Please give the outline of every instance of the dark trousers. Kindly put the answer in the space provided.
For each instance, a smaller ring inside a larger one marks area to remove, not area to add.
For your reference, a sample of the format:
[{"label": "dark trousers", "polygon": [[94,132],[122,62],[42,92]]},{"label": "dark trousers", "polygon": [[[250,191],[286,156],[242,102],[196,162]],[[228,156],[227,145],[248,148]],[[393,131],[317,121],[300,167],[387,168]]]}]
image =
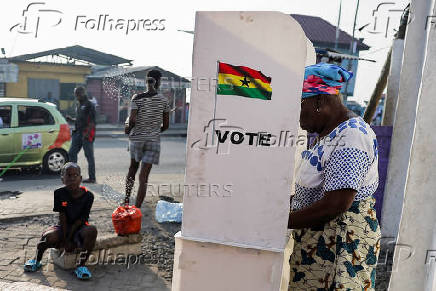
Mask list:
[{"label": "dark trousers", "polygon": [[77,131],[72,134],[72,143],[69,152],[69,157],[71,162],[77,163],[77,156],[82,147],[84,151],[88,164],[88,169],[89,179],[94,180],[96,179],[95,174],[95,165],[93,140],[92,142],[84,138],[81,132]]}]

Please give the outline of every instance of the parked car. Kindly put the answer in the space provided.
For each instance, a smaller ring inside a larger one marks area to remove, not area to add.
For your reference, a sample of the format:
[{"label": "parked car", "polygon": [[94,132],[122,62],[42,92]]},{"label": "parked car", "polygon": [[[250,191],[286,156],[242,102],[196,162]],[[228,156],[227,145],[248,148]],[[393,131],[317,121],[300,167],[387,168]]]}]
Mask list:
[{"label": "parked car", "polygon": [[66,162],[68,162],[68,152],[71,142],[71,132],[67,122],[58,110],[54,104],[35,99],[25,98],[12,98],[2,97],[0,100],[0,168],[5,168],[12,164],[11,168],[18,168],[42,165],[44,171],[54,173],[58,173]]}]

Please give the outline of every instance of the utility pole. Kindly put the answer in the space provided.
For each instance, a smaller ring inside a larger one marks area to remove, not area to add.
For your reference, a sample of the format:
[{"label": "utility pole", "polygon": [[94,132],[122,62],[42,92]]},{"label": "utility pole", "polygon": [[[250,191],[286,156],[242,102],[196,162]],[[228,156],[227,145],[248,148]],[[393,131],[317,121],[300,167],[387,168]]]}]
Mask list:
[{"label": "utility pole", "polygon": [[[402,58],[403,51],[402,47],[401,49],[395,44],[396,40],[400,39],[404,39],[408,20],[409,10],[408,6],[406,8],[401,20],[401,22],[398,31],[395,35],[394,42],[388,53],[386,60],[381,72],[379,79],[376,84],[376,86],[372,94],[364,115],[364,119],[369,125],[373,118],[380,100],[382,96],[382,94],[389,82],[388,79],[391,78],[390,81],[395,81],[391,77],[396,77],[400,78],[400,75],[398,71],[398,76],[394,76],[396,71],[392,71],[392,65],[390,64],[396,65],[395,62],[398,62],[398,49],[400,52],[400,57]],[[393,125],[393,115],[395,115],[396,104],[397,96],[391,96],[391,92],[388,87],[388,93],[385,99],[385,104],[384,117],[387,111],[387,110],[391,111],[387,113],[390,120],[389,124],[382,124],[385,125]],[[390,98],[395,99],[395,102],[391,102]],[[403,40],[400,44],[404,47]],[[398,88],[399,90],[399,79],[398,81]],[[383,122],[385,122],[385,118],[383,117]],[[395,57],[393,60],[393,54]],[[397,91],[396,95],[398,95],[398,91]]]},{"label": "utility pole", "polygon": [[[360,0],[357,0],[357,2],[354,19],[352,34],[352,40],[350,44],[350,50],[349,48],[350,54],[353,54],[355,51],[355,35],[357,16],[359,8]],[[345,88],[344,104],[346,102],[348,98],[348,83],[347,81]],[[352,67],[351,66],[352,59],[349,59],[347,65],[347,70],[350,71]]]},{"label": "utility pole", "polygon": [[335,47],[335,51],[338,47],[338,43],[340,31],[339,27],[340,27],[341,14],[342,6],[342,0],[340,0],[339,12],[337,26],[336,25],[336,30]]}]

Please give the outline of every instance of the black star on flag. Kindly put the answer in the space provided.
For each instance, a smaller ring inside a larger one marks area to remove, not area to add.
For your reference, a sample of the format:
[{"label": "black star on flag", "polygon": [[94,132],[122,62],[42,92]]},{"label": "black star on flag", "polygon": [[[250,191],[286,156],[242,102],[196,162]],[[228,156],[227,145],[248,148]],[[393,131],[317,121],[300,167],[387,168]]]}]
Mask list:
[{"label": "black star on flag", "polygon": [[249,87],[249,85],[250,81],[248,80],[246,76],[245,75],[243,80],[240,80],[241,84],[241,86],[245,86],[244,85],[248,87]]}]

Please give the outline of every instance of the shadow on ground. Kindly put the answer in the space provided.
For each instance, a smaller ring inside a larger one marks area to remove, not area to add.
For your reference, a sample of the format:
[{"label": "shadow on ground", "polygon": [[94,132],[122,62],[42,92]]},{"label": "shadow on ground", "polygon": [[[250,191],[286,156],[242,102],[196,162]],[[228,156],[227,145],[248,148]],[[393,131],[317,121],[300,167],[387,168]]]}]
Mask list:
[{"label": "shadow on ground", "polygon": [[5,172],[1,177],[4,181],[13,181],[34,180],[59,180],[61,175],[57,174],[53,174],[43,173],[41,169],[37,168],[24,168],[22,169],[11,169]]},{"label": "shadow on ground", "polygon": [[93,276],[92,280],[86,281],[81,281],[76,278],[72,270],[63,270],[51,264],[42,267],[46,269],[41,272],[26,273],[27,281],[36,282],[43,285],[71,290],[142,290],[165,291],[169,291],[170,287],[166,281],[158,276],[155,267],[142,264],[129,265],[129,269],[125,264],[115,264],[90,266],[89,268]]}]

